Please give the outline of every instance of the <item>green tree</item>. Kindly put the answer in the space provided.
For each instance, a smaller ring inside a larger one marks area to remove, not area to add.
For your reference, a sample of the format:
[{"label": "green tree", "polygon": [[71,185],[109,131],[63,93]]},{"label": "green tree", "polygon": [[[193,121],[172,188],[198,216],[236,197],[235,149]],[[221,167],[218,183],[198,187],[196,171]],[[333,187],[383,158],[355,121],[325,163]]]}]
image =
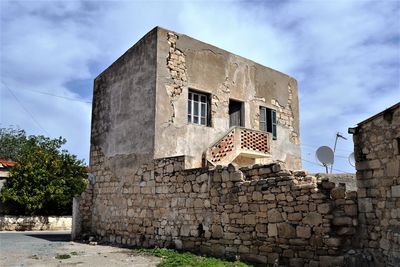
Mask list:
[{"label": "green tree", "polygon": [[40,136],[27,136],[23,130],[8,129],[2,128],[0,131],[0,158],[10,159],[18,163],[10,170],[10,175],[0,193],[0,199],[4,203],[5,209],[8,214],[28,215],[64,215],[71,214],[73,196],[82,193],[86,187],[86,169],[83,161],[77,159],[75,155],[71,155],[65,150],[61,150],[62,145],[66,144],[66,140],[62,138],[53,139],[39,135]]}]

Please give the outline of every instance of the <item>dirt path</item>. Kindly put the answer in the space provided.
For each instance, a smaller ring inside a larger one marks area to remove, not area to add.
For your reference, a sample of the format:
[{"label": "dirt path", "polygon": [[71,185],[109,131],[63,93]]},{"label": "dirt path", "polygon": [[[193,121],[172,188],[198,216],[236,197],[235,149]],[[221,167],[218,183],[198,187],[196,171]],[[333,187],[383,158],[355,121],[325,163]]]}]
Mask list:
[{"label": "dirt path", "polygon": [[[133,255],[129,249],[98,245],[94,246],[70,241],[69,232],[0,232],[0,266],[19,266],[100,266],[129,266],[146,267],[155,266],[161,261],[157,257]],[[68,255],[66,259],[56,259],[57,255]]]}]

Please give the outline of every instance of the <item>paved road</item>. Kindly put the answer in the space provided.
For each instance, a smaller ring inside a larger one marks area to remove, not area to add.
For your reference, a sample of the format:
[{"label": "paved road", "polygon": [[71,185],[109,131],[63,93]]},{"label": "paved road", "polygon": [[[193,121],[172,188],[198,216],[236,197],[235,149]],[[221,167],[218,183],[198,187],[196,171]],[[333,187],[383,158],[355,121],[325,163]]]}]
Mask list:
[{"label": "paved road", "polygon": [[[46,231],[38,232],[0,232],[0,266],[4,267],[37,266],[105,266],[109,267],[114,266],[127,266],[148,267],[155,266],[160,262],[160,258],[145,256],[133,255],[129,249],[125,249],[114,247],[97,245],[95,246],[73,242],[70,241],[70,233],[64,231],[50,232]],[[71,256],[67,259],[56,259],[56,255],[64,255],[62,254]]]}]

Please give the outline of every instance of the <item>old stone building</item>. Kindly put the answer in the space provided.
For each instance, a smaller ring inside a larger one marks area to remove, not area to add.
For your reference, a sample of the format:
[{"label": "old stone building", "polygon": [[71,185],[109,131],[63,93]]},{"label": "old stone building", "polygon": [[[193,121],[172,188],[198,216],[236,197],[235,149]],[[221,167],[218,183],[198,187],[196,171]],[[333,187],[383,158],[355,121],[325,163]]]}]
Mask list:
[{"label": "old stone building", "polygon": [[301,168],[299,137],[299,122],[297,81],[289,76],[213,46],[177,33],[157,27],[147,34],[95,79],[93,106],[91,143],[92,149],[99,149],[112,164],[126,164],[132,167],[151,160],[185,155],[185,168],[195,168],[210,165],[227,165],[233,161],[241,165],[257,163],[270,163],[277,160],[284,162],[288,168],[297,169]]},{"label": "old stone building", "polygon": [[327,175],[310,175],[300,170],[299,119],[296,81],[288,76],[194,39],[157,27],[140,40],[96,79],[94,89],[90,167],[90,184],[80,198],[74,200],[74,236],[90,234],[105,242],[129,246],[152,247],[170,247],[230,258],[240,257],[250,261],[288,266],[362,266],[368,264],[375,266],[398,263],[400,193],[399,162],[399,104],[359,124],[354,135],[357,166],[358,192],[346,190],[343,176]]},{"label": "old stone building", "polygon": [[375,264],[383,266],[400,266],[400,103],[397,104],[361,122],[354,130],[355,157],[356,161],[358,194],[360,243],[360,247],[373,255]]}]

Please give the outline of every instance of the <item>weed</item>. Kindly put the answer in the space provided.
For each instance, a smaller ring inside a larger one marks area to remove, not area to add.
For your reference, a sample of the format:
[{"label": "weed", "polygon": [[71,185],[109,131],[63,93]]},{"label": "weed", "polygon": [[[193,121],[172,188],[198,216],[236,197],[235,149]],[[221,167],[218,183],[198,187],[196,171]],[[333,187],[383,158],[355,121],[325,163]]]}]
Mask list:
[{"label": "weed", "polygon": [[158,267],[181,267],[185,266],[198,267],[250,267],[252,266],[239,261],[232,262],[211,257],[198,256],[188,252],[179,252],[175,250],[162,248],[156,248],[154,249],[141,249],[137,250],[137,254],[147,255],[151,255],[161,257],[162,261],[158,265]]},{"label": "weed", "polygon": [[55,258],[58,259],[62,259],[60,260],[67,259],[68,259],[72,257],[68,254],[57,254]]}]

